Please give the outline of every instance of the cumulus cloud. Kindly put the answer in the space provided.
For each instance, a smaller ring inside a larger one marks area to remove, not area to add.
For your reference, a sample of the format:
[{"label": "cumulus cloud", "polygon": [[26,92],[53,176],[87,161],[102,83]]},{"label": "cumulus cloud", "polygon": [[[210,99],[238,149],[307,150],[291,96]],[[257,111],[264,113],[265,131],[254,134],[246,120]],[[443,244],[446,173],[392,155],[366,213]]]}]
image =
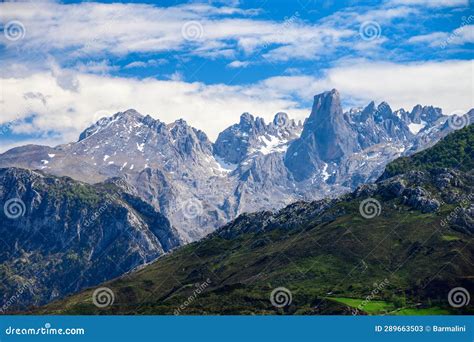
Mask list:
[{"label": "cumulus cloud", "polygon": [[395,108],[402,108],[409,109],[416,104],[431,105],[441,107],[445,113],[450,113],[456,110],[467,110],[474,107],[472,98],[473,88],[472,74],[473,60],[469,61],[452,61],[413,63],[402,65],[391,63],[368,63],[357,66],[345,66],[336,68],[327,74],[329,83],[339,85],[341,91],[351,94],[353,98],[363,100],[369,98],[379,101],[387,101]]}]

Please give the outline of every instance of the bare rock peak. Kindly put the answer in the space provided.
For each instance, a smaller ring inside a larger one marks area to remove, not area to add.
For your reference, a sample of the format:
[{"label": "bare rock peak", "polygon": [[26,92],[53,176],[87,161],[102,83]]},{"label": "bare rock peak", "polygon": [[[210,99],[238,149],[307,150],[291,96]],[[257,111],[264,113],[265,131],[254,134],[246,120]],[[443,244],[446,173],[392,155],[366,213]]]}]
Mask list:
[{"label": "bare rock peak", "polygon": [[289,117],[287,113],[283,112],[279,112],[274,116],[273,123],[278,126],[282,126],[283,124],[287,124],[289,121]]},{"label": "bare rock peak", "polygon": [[240,124],[246,123],[250,123],[255,121],[255,119],[253,115],[247,112],[241,114],[240,119]]},{"label": "bare rock peak", "polygon": [[136,110],[134,109],[127,109],[127,110],[119,114],[121,114],[127,116],[135,116],[142,117],[143,115]]}]

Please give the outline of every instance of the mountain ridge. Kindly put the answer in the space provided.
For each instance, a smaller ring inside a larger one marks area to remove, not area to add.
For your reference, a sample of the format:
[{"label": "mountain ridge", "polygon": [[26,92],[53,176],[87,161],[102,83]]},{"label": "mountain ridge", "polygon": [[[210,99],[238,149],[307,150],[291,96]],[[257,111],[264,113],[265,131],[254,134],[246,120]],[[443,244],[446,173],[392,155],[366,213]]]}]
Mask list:
[{"label": "mountain ridge", "polygon": [[0,202],[5,204],[1,212],[0,241],[2,245],[0,255],[1,301],[7,304],[15,295],[16,289],[28,284],[26,295],[17,298],[10,310],[33,304],[39,305],[55,298],[60,297],[118,276],[151,261],[175,248],[181,244],[177,231],[170,225],[168,220],[151,206],[139,198],[124,192],[113,182],[91,185],[74,180],[68,177],[58,177],[31,170],[12,168],[0,168]]},{"label": "mountain ridge", "polygon": [[[167,124],[148,115],[144,116],[132,109],[99,120],[81,133],[77,142],[61,145],[56,147],[26,146],[12,149],[0,155],[0,167],[17,167],[40,170],[58,176],[67,176],[89,183],[102,182],[109,178],[120,177],[130,185],[129,191],[143,199],[168,218],[185,242],[197,240],[244,212],[263,210],[277,210],[293,202],[335,196],[355,189],[358,185],[375,180],[381,175],[386,164],[399,156],[409,155],[434,143],[454,129],[448,123],[448,118],[438,108],[418,105],[410,112],[400,110],[393,112],[389,105],[383,102],[377,106],[372,102],[365,107],[344,112],[341,106],[340,94],[335,89],[315,96],[313,109],[308,119],[303,123],[296,122],[285,113],[277,113],[270,123],[248,113],[242,114],[240,121],[221,132],[213,144],[204,132],[190,126],[182,118]],[[409,130],[412,124],[418,125],[416,135]]]}]

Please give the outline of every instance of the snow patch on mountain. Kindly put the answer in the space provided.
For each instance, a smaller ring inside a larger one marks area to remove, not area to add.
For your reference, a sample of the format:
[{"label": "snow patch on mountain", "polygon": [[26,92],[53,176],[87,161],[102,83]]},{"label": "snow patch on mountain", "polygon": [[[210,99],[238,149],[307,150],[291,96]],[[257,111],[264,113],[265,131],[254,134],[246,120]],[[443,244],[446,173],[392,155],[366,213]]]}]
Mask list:
[{"label": "snow patch on mountain", "polygon": [[238,166],[238,164],[227,163],[224,159],[218,156],[212,156],[213,161],[214,161],[217,166],[217,170],[222,173],[226,173],[225,174],[233,172]]},{"label": "snow patch on mountain", "polygon": [[420,122],[422,123],[412,123],[408,124],[409,129],[411,133],[415,135],[419,133],[426,125],[427,123],[423,121]]},{"label": "snow patch on mountain", "polygon": [[327,173],[328,164],[326,163],[324,163],[323,168],[321,172],[321,174],[323,178],[324,181],[327,181],[328,180],[330,176],[328,172]]},{"label": "snow patch on mountain", "polygon": [[283,139],[279,137],[271,135],[264,135],[257,138],[262,144],[248,152],[252,153],[256,152],[265,155],[276,152],[285,152],[288,147],[288,139]]}]

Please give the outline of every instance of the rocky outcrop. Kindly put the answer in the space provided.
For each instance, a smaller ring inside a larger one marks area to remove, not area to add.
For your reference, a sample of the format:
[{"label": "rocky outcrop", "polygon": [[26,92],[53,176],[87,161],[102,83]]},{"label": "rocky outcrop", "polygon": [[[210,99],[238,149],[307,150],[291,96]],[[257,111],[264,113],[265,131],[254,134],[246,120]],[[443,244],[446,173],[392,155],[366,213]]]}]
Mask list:
[{"label": "rocky outcrop", "polygon": [[424,189],[420,187],[414,188],[409,188],[403,191],[402,196],[403,194],[403,203],[413,208],[414,209],[419,210],[424,213],[435,212],[440,207],[440,203],[435,199],[430,198],[427,193]]},{"label": "rocky outcrop", "polygon": [[0,169],[0,199],[3,209],[0,213],[0,233],[2,244],[0,255],[0,277],[6,281],[0,286],[1,302],[6,304],[18,288],[28,283],[26,294],[16,299],[9,310],[32,304],[41,304],[113,278],[156,259],[160,256],[181,244],[177,231],[170,224],[168,220],[150,205],[137,197],[126,193],[113,183],[92,185],[79,182],[67,177],[54,177],[35,171],[14,168]]}]

